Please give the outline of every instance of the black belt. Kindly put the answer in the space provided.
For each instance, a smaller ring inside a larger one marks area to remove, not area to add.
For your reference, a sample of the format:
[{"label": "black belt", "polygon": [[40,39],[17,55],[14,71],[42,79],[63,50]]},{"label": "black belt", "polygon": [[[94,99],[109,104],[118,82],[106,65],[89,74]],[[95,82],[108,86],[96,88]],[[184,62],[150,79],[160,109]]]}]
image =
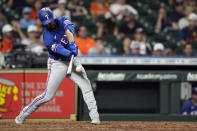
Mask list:
[{"label": "black belt", "polygon": [[70,60],[69,56],[68,58],[60,58],[57,60],[61,61],[65,61],[69,62]]},{"label": "black belt", "polygon": [[69,62],[70,60],[70,58],[69,57],[65,58],[50,58],[56,60]]}]

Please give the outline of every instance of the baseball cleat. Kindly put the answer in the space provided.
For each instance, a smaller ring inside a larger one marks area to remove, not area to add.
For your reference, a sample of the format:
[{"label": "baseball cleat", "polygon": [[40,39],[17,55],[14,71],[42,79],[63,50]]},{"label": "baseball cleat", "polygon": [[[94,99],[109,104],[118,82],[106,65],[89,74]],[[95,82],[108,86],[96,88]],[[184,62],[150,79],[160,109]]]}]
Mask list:
[{"label": "baseball cleat", "polygon": [[98,119],[100,118],[96,118],[92,119],[91,123],[97,125],[101,123],[102,122]]},{"label": "baseball cleat", "polygon": [[18,124],[23,124],[24,120],[24,118],[20,116],[17,116],[15,119],[15,123]]}]

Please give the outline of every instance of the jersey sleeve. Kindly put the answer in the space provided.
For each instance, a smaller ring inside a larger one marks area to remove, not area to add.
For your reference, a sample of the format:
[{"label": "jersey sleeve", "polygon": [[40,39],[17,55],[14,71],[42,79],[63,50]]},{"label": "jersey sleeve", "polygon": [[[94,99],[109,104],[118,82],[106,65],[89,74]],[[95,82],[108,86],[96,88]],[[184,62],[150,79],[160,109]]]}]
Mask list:
[{"label": "jersey sleeve", "polygon": [[69,29],[73,34],[75,34],[74,27],[73,23],[67,18],[69,17],[63,17],[63,23],[64,29],[65,31]]},{"label": "jersey sleeve", "polygon": [[182,115],[189,115],[190,111],[190,107],[188,103],[186,103],[182,108]]},{"label": "jersey sleeve", "polygon": [[57,53],[66,57],[70,57],[71,55],[71,51],[68,50],[63,47],[60,43],[56,42],[53,40],[53,36],[46,33],[43,35],[43,41],[45,45],[49,51],[49,52],[53,51],[51,52]]}]

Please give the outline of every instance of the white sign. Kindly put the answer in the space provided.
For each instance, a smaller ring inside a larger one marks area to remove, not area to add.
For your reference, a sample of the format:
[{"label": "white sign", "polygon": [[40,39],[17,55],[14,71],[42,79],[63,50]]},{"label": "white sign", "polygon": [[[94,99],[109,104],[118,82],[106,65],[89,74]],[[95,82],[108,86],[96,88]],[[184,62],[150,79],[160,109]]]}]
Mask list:
[{"label": "white sign", "polygon": [[81,64],[86,65],[190,65],[197,65],[197,58],[189,58],[171,57],[136,57],[112,56],[104,56],[106,57],[100,56],[80,56],[76,58],[80,61]]}]

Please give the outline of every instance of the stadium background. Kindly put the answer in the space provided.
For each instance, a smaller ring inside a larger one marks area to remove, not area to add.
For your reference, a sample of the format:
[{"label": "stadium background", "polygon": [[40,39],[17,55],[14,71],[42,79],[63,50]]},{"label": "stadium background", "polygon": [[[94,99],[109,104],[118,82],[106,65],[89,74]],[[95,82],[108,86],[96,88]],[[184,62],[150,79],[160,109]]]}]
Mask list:
[{"label": "stadium background", "polygon": [[[15,83],[21,94],[21,100],[18,109],[28,103],[27,99],[32,99],[33,95],[27,96],[28,92],[33,90],[40,91],[36,85],[44,81],[46,73],[47,52],[42,43],[42,27],[39,22],[36,9],[46,6],[54,10],[65,7],[63,14],[69,16],[71,20],[76,26],[76,41],[80,50],[78,59],[84,66],[91,81],[101,116],[101,120],[146,121],[196,121],[197,117],[189,115],[188,116],[182,115],[182,107],[191,97],[191,93],[192,87],[195,87],[197,78],[196,57],[197,32],[196,25],[186,30],[190,25],[191,21],[196,22],[197,0],[127,0],[124,4],[124,0],[58,0],[36,0],[2,0],[0,3],[0,27],[1,31],[0,64],[0,72],[1,84],[5,84],[3,80],[9,80]],[[89,120],[88,115],[87,108],[83,101],[80,91],[70,83],[68,91],[71,92],[72,102],[68,101],[68,103],[74,106],[71,115],[65,110],[67,120]],[[62,114],[48,116],[46,108],[45,116],[40,111],[31,118],[61,118]],[[120,6],[127,8],[118,15],[114,13],[114,9],[120,8],[116,5],[113,9],[111,6],[118,3],[123,5]],[[32,23],[25,27],[21,27],[26,24],[21,22],[25,15],[30,15]],[[3,47],[7,40],[10,45],[5,48]],[[6,24],[10,24],[12,28],[4,28]],[[22,82],[26,84],[24,87],[16,82]],[[55,103],[65,107],[66,103]],[[32,78],[37,75],[38,80]],[[7,118],[15,118],[8,115]],[[12,96],[14,101],[14,90]],[[11,98],[6,98],[9,102]],[[61,15],[60,12],[55,15]],[[79,44],[85,41],[84,44]],[[3,112],[0,113],[4,116]],[[31,24],[36,26],[30,26]]]}]

